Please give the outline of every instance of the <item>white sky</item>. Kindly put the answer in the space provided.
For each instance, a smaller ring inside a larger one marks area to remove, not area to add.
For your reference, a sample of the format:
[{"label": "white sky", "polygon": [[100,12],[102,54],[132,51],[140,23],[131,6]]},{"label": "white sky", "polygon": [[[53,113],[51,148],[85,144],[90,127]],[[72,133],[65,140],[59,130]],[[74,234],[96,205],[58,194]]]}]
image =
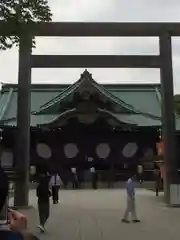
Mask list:
[{"label": "white sky", "polygon": [[[165,22],[180,22],[180,16],[179,12],[180,6],[180,1],[178,0],[120,0],[49,0],[49,3],[52,9],[53,15],[53,21],[85,21],[106,22],[110,21],[127,22]],[[158,54],[158,38],[113,38],[60,38],[37,38],[37,43],[36,48],[32,53],[41,54]],[[150,82],[155,83],[159,82],[159,71],[152,69],[87,69],[92,72],[95,81],[102,83],[145,83]],[[32,83],[71,83],[76,81],[84,70],[85,69],[32,69]],[[0,52],[0,81],[4,82],[13,83],[17,83],[18,61],[18,53],[16,48],[4,52]],[[180,38],[173,38],[173,59],[174,87],[175,93],[180,92],[180,82],[179,78],[180,74]]]}]

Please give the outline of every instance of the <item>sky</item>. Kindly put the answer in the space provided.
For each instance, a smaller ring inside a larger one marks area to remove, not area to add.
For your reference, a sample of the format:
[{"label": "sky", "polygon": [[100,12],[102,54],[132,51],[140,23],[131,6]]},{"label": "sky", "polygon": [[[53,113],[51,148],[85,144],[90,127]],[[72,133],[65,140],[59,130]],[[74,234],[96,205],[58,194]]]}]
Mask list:
[{"label": "sky", "polygon": [[[49,0],[53,15],[53,21],[99,22],[180,22],[180,13],[179,15],[180,4],[179,0],[120,0]],[[49,38],[44,37],[42,38],[36,38],[36,49],[33,50],[33,54],[106,54],[159,54],[158,43],[158,38],[72,38],[57,38],[53,37]],[[160,78],[159,70],[151,69],[91,69],[87,68],[92,74],[95,80],[100,83],[160,83]],[[32,83],[72,83],[77,81],[84,69],[32,69]],[[0,82],[11,83],[17,83],[18,69],[18,50],[14,48],[10,50],[0,52]],[[174,93],[180,93],[180,38],[172,38],[173,61]]]}]

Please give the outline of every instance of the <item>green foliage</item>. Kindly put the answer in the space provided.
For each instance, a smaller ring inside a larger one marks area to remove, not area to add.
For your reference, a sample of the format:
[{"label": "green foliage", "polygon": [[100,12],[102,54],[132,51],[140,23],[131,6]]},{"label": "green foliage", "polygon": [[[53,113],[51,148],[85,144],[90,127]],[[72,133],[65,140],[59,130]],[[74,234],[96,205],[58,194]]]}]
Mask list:
[{"label": "green foliage", "polygon": [[[0,0],[0,20],[6,21],[7,22],[11,25],[13,29],[17,29],[17,30],[21,36],[22,32],[19,27],[19,23],[43,22],[47,22],[51,21],[52,15],[50,8],[48,5],[48,1],[46,0]],[[10,48],[14,45],[18,45],[19,43],[19,36],[14,36],[8,37],[0,36],[0,50],[7,50],[5,49]],[[35,46],[35,42],[33,39],[33,46]],[[25,32],[22,33],[25,34]]]}]

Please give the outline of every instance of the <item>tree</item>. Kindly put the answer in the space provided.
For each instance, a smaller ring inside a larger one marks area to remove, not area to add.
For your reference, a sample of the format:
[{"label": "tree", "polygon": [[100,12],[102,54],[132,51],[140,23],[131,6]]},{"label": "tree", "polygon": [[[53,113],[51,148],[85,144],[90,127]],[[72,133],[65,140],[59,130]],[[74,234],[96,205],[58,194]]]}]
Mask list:
[{"label": "tree", "polygon": [[[17,32],[19,32],[18,36],[0,36],[0,50],[5,50],[12,47],[14,45],[18,45],[19,43],[19,38],[22,33],[20,29],[20,23],[24,23],[43,22],[50,22],[52,17],[52,14],[47,0],[0,0],[0,20],[10,23],[10,25],[13,29],[17,29]],[[33,46],[35,46],[35,42],[33,38]],[[25,34],[24,31],[23,29],[23,34]]]}]

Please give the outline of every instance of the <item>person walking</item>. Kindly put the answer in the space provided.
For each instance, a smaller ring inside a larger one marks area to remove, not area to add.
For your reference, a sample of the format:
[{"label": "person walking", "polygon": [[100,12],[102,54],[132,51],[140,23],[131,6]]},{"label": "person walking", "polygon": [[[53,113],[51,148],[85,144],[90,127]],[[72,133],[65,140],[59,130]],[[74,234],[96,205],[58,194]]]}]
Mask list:
[{"label": "person walking", "polygon": [[159,181],[161,181],[160,185],[162,190],[164,189],[164,179],[165,173],[164,175],[165,170],[164,166],[164,162],[162,161],[160,164],[160,176],[161,180]]},{"label": "person walking", "polygon": [[141,184],[143,181],[143,167],[140,163],[137,167],[137,169],[139,181]]},{"label": "person walking", "polygon": [[51,195],[50,189],[49,188],[50,176],[46,173],[42,174],[41,174],[38,180],[37,192],[38,204],[38,209],[39,215],[40,225],[37,226],[43,234],[44,231],[45,233],[45,225],[49,217],[50,208],[49,199]]},{"label": "person walking", "polygon": [[73,189],[78,189],[79,187],[79,182],[76,169],[74,166],[72,169],[71,167],[72,179],[72,185]]},{"label": "person walking", "polygon": [[58,204],[59,200],[59,191],[61,184],[62,186],[62,181],[60,176],[58,175],[60,174],[53,174],[51,177],[50,183],[52,191],[52,194],[53,204]]},{"label": "person walking", "polygon": [[114,180],[115,172],[113,164],[108,171],[107,169],[107,171],[108,175],[107,173],[108,179],[108,188],[113,188],[114,186]]},{"label": "person walking", "polygon": [[159,196],[159,193],[161,185],[161,175],[159,167],[156,165],[154,169],[155,184],[155,188],[156,196]]},{"label": "person walking", "polygon": [[8,196],[9,187],[8,178],[6,174],[2,168],[0,166],[0,213],[2,209],[3,209],[4,205],[6,202],[6,200]]},{"label": "person walking", "polygon": [[90,169],[91,174],[92,178],[92,187],[93,189],[97,189],[97,175],[96,170],[94,166],[93,165]]},{"label": "person walking", "polygon": [[131,213],[132,221],[135,223],[141,222],[140,221],[137,217],[136,212],[135,195],[135,176],[133,175],[127,180],[126,185],[127,201],[127,205],[122,222],[127,223],[131,222],[128,220],[129,216],[130,212]]}]

